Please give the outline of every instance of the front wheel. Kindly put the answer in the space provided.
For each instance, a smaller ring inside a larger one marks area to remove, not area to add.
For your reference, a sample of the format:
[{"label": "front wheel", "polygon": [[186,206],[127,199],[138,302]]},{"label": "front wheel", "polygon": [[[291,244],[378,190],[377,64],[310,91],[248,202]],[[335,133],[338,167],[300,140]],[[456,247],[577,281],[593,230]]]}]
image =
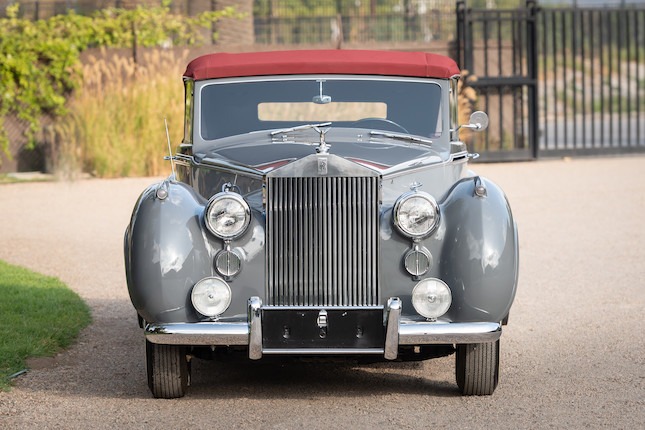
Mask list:
[{"label": "front wheel", "polygon": [[146,340],[146,365],[148,384],[149,388],[155,398],[178,398],[184,396],[188,385],[188,361],[186,355],[186,348],[180,346],[155,344]]},{"label": "front wheel", "polygon": [[463,395],[492,395],[497,386],[499,375],[499,362],[500,340],[491,343],[461,344],[457,345],[456,356],[456,378],[459,389]]}]

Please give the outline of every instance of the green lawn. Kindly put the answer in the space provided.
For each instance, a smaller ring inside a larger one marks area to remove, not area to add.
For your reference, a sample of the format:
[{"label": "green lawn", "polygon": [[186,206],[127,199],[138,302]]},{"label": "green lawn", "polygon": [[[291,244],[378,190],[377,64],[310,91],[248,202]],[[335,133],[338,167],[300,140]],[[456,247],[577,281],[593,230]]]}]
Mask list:
[{"label": "green lawn", "polygon": [[37,274],[25,269],[0,261],[0,390],[7,390],[10,384],[10,376],[24,369],[26,358],[34,357],[50,356],[71,344],[81,330],[91,322],[90,310],[80,297],[58,279]]}]

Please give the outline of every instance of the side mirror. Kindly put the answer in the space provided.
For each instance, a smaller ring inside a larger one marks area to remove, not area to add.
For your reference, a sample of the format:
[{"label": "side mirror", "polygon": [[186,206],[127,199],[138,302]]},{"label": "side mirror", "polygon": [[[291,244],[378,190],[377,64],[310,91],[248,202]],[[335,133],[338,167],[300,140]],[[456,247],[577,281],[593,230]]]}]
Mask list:
[{"label": "side mirror", "polygon": [[474,131],[482,131],[488,128],[489,122],[489,117],[485,112],[481,111],[476,111],[471,114],[469,121],[469,124],[460,125],[458,128],[466,128],[470,129]]}]

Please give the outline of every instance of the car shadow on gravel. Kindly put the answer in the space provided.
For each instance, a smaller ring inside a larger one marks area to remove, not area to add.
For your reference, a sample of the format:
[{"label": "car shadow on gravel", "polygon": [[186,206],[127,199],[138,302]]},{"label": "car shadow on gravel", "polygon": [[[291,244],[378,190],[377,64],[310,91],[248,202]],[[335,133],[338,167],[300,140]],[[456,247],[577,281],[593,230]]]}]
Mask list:
[{"label": "car shadow on gravel", "polygon": [[285,363],[265,362],[221,362],[194,360],[193,365],[191,386],[188,391],[187,397],[209,399],[238,397],[243,398],[272,399],[314,397],[355,397],[394,394],[417,394],[441,397],[455,397],[459,394],[456,383],[442,379],[444,375],[432,375],[431,365],[422,362],[362,364],[343,362],[289,362]]},{"label": "car shadow on gravel", "polygon": [[[283,361],[277,358],[268,357],[259,361],[233,356],[225,360],[205,360],[196,358],[192,360],[192,380],[187,392],[187,398],[219,399],[246,398],[269,399],[315,397],[355,397],[396,394],[430,395],[440,397],[459,397],[460,393],[454,380],[454,355],[425,361],[411,362],[384,362],[365,364],[339,359],[334,361],[312,359]],[[137,398],[151,398],[147,385],[145,366],[145,352],[143,337],[135,322],[123,322],[119,349],[125,352],[111,367],[122,366],[112,374],[121,381],[115,381],[115,387],[125,387],[125,392],[119,390],[115,395]],[[110,396],[109,391],[100,390],[93,395]],[[112,382],[104,381],[101,387],[111,386]],[[105,344],[107,350],[114,350]]]},{"label": "car shadow on gravel", "polygon": [[[441,397],[458,397],[459,393],[454,380],[454,358],[450,356],[423,362],[392,362],[360,364],[353,361],[337,360],[278,361],[274,358],[252,361],[244,358],[221,361],[194,359],[192,363],[192,382],[187,392],[187,398],[202,399],[288,399],[338,397],[357,397],[396,394],[417,394]],[[35,364],[29,372],[16,380],[17,385],[34,392],[51,392],[66,397],[82,397],[136,399],[152,399],[146,379],[144,339],[128,302],[120,300],[95,300],[91,302],[94,311],[94,323],[84,330],[74,346],[50,359]]]}]

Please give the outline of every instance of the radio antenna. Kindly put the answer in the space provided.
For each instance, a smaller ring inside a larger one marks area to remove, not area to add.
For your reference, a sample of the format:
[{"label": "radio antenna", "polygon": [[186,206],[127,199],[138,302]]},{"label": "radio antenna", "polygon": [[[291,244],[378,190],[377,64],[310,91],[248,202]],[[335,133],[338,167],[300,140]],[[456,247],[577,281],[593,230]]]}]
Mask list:
[{"label": "radio antenna", "polygon": [[176,178],[175,166],[174,162],[174,158],[172,154],[172,150],[171,145],[169,133],[167,121],[167,120],[164,116],[165,132],[166,132],[169,155],[166,159],[170,160],[171,165],[171,169],[173,178]]}]

